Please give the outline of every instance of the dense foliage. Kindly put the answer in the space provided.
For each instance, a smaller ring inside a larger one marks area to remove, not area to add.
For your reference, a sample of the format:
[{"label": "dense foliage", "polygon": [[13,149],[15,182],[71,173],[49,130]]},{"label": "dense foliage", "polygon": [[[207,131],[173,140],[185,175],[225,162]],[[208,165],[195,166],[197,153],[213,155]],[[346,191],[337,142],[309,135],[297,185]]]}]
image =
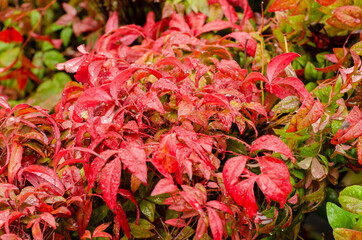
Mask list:
[{"label": "dense foliage", "polygon": [[[306,213],[316,210],[327,217],[336,239],[356,239],[362,235],[362,193],[360,175],[354,180],[348,177],[362,170],[362,139],[361,86],[362,72],[361,51],[362,2],[344,0],[272,1],[264,8],[270,13],[253,13],[247,1],[223,0],[165,1],[157,14],[149,12],[144,25],[119,25],[125,13],[120,1],[105,1],[104,6],[92,5],[92,1],[63,3],[64,14],[57,11],[61,6],[55,1],[33,1],[15,7],[3,6],[4,29],[0,33],[0,80],[6,80],[4,87],[20,95],[16,99],[5,93],[0,102],[0,239],[157,239],[298,239]],[[74,82],[64,73],[55,73],[56,69],[74,74]],[[48,15],[52,16],[48,24],[41,20]],[[21,21],[27,21],[29,28],[22,29]],[[76,53],[72,49],[82,41],[87,42],[78,46]],[[98,15],[100,9],[112,11]],[[73,57],[66,62],[63,54]],[[351,185],[338,194],[341,187]]]}]

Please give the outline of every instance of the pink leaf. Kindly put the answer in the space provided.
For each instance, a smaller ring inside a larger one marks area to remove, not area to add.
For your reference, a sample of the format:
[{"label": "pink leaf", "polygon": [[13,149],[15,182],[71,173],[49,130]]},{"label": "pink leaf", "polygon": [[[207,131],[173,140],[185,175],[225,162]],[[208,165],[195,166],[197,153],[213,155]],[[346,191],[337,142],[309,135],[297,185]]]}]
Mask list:
[{"label": "pink leaf", "polygon": [[230,22],[221,20],[216,20],[205,24],[202,28],[198,31],[197,36],[202,34],[203,33],[213,31],[217,31],[222,30],[228,28],[233,28],[237,27],[237,26]]},{"label": "pink leaf", "polygon": [[112,11],[114,12],[111,12],[106,24],[105,31],[105,33],[107,33],[113,30],[118,28],[118,12],[116,11]]},{"label": "pink leaf", "polygon": [[195,234],[195,240],[200,240],[203,236],[207,230],[208,224],[207,225],[207,220],[205,216],[201,216],[198,221],[198,222]]},{"label": "pink leaf", "polygon": [[222,240],[223,232],[223,225],[220,217],[216,210],[215,210],[212,208],[206,207],[208,212],[209,222],[211,230],[213,237],[213,239],[218,240]]},{"label": "pink leaf", "polygon": [[191,34],[191,32],[190,28],[187,24],[185,20],[181,15],[174,13],[170,22],[169,23],[169,28],[172,30],[178,30],[178,31],[186,33]]},{"label": "pink leaf", "polygon": [[212,207],[217,209],[228,213],[232,215],[233,215],[233,213],[230,209],[229,207],[228,207],[223,203],[219,201],[213,200],[206,202],[206,206]]},{"label": "pink leaf", "polygon": [[267,199],[271,199],[279,202],[281,207],[283,207],[287,200],[288,195],[292,190],[292,186],[290,182],[290,177],[288,169],[284,162],[282,160],[269,156],[265,156],[261,157],[258,157],[257,160],[259,162],[261,173],[257,178],[257,182],[260,188],[265,195]]},{"label": "pink leaf", "polygon": [[55,219],[53,215],[47,212],[46,212],[42,214],[41,213],[40,218],[44,221],[49,225],[55,229],[56,229],[56,223]]},{"label": "pink leaf", "polygon": [[121,163],[118,157],[105,166],[102,171],[101,174],[100,184],[101,186],[103,198],[111,210],[114,210],[115,208],[116,203],[117,191],[119,187],[121,179]]},{"label": "pink leaf", "polygon": [[31,165],[27,167],[21,170],[21,171],[25,178],[35,187],[37,187],[41,185],[49,191],[57,195],[61,196],[65,193],[65,189],[61,181],[56,173],[51,169],[47,167],[39,165]]},{"label": "pink leaf", "polygon": [[133,194],[129,191],[125,189],[118,189],[117,193],[122,195],[122,196],[127,198],[131,201],[136,205],[137,215],[136,219],[136,223],[137,225],[140,217],[140,212],[137,201],[136,200]]},{"label": "pink leaf", "polygon": [[159,180],[152,192],[151,195],[152,196],[153,196],[165,193],[170,193],[174,192],[178,190],[177,186],[175,185],[172,179],[165,178],[160,180]]},{"label": "pink leaf", "polygon": [[84,115],[84,110],[89,112],[85,115],[89,115],[93,114],[93,110],[88,111],[87,109],[93,109],[97,107],[98,106],[103,106],[105,107],[112,102],[112,98],[111,97],[107,92],[100,88],[90,88],[83,92],[83,94],[79,97],[74,106],[74,109],[73,120],[77,122],[82,122],[82,115]]},{"label": "pink leaf", "polygon": [[246,156],[238,156],[236,157],[230,158],[225,164],[223,170],[223,177],[226,189],[230,192],[234,190],[232,189],[235,184],[237,184],[239,176],[241,175],[244,170],[248,157]]},{"label": "pink leaf", "polygon": [[162,114],[164,114],[165,111],[163,106],[161,102],[158,97],[156,92],[151,90],[151,91],[148,92],[143,96],[137,100],[137,104],[138,104],[140,108],[148,107],[149,108],[157,111],[161,113]]},{"label": "pink leaf", "polygon": [[119,151],[119,157],[121,158],[122,162],[125,166],[127,168],[145,185],[147,185],[147,166],[146,164],[147,160],[145,150],[139,144],[134,141],[129,142],[125,141],[124,140],[121,144]]},{"label": "pink leaf", "polygon": [[341,127],[337,132],[331,141],[332,144],[337,144],[344,143],[351,140],[355,139],[361,136],[362,134],[362,113],[358,107],[359,106],[354,106],[346,118]]},{"label": "pink leaf", "polygon": [[202,212],[203,211],[201,206],[199,202],[197,200],[193,194],[192,194],[184,191],[179,193],[186,201],[188,203],[192,206],[191,207],[198,211]]},{"label": "pink leaf", "polygon": [[165,221],[165,223],[175,227],[181,228],[179,227],[185,227],[187,226],[186,222],[182,219],[180,218],[176,218],[178,219],[169,219]]},{"label": "pink leaf", "polygon": [[236,39],[239,43],[242,49],[245,49],[246,47],[247,54],[251,56],[255,56],[256,49],[257,47],[257,43],[248,33],[244,32],[233,32],[223,37],[223,39],[228,38],[232,38]]},{"label": "pink leaf", "polygon": [[[16,175],[21,166],[22,157],[23,153],[23,148],[21,144],[17,141],[14,141],[12,144],[11,149],[11,153],[8,166],[8,177],[9,183],[13,183]],[[7,153],[10,154],[10,152]]]},{"label": "pink leaf", "polygon": [[115,216],[114,221],[116,226],[119,231],[122,226],[122,228],[126,236],[130,239],[130,230],[128,222],[126,215],[123,210],[122,206],[120,204],[116,203],[115,208]]},{"label": "pink leaf", "polygon": [[93,233],[93,238],[98,237],[108,237],[110,239],[113,237],[108,233],[104,232],[104,230],[105,230],[109,227],[110,223],[104,223],[100,225],[96,227],[96,228]]},{"label": "pink leaf", "polygon": [[281,153],[286,156],[290,158],[293,162],[294,163],[295,162],[295,158],[294,158],[292,153],[288,146],[281,140],[277,137],[272,135],[265,135],[261,137],[260,137],[254,141],[251,147],[250,152],[256,151],[264,149],[265,150],[273,151]]},{"label": "pink leaf", "polygon": [[295,58],[300,56],[299,54],[295,53],[285,53],[275,57],[268,63],[267,70],[267,77],[270,83],[288,66],[292,61]]},{"label": "pink leaf", "polygon": [[235,11],[233,7],[226,1],[228,0],[219,0],[219,2],[224,13],[226,18],[228,19],[228,21],[234,24],[239,20],[238,16]]},{"label": "pink leaf", "polygon": [[77,167],[73,166],[72,166],[65,168],[62,173],[62,183],[63,181],[65,187],[69,192],[72,196],[79,196],[83,194],[84,194],[84,186],[82,178],[80,171]]}]

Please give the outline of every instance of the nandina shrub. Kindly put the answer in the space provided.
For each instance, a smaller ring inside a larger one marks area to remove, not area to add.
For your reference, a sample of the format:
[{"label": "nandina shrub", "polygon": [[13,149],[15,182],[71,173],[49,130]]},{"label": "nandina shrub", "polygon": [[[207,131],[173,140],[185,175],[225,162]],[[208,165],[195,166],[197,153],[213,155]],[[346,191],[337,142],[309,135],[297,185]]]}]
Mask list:
[{"label": "nandina shrub", "polygon": [[[255,56],[257,42],[246,32],[234,31],[215,40],[204,38],[202,34],[214,30],[239,28],[234,24],[222,20],[205,23],[206,15],[192,12],[187,17],[187,22],[175,12],[172,17],[154,23],[151,13],[145,26],[124,26],[112,30],[100,38],[94,51],[88,53],[81,45],[78,50],[84,55],[57,66],[69,72],[76,72],[75,77],[80,83],[70,82],[65,89],[54,116],[62,125],[64,133],[62,140],[65,147],[73,150],[55,157],[53,164],[57,171],[72,165],[81,167],[87,182],[87,188],[84,196],[97,195],[103,199],[111,211],[109,217],[114,216],[113,234],[117,237],[121,226],[126,237],[151,237],[153,227],[163,237],[179,236],[187,233],[199,240],[210,228],[212,237],[218,240],[229,234],[234,238],[244,237],[248,238],[273,231],[265,228],[258,233],[256,226],[274,222],[285,228],[291,223],[292,210],[286,203],[292,190],[289,173],[285,161],[295,161],[291,151],[279,138],[269,135],[258,137],[258,128],[268,120],[268,112],[275,99],[294,95],[307,105],[314,104],[314,99],[296,77],[277,77],[298,54],[290,53],[278,56],[269,63],[267,70],[267,78],[256,72],[248,74],[248,70],[241,68],[233,58],[233,52],[243,51],[250,56]],[[121,196],[128,198],[139,206],[143,216],[155,224],[144,230],[144,236],[134,229],[139,228],[140,212],[124,210],[126,202]],[[261,212],[271,207],[284,209],[282,220],[269,218]],[[263,105],[262,96],[257,81],[264,81],[266,90],[274,95],[268,95]],[[92,237],[86,228],[78,229],[79,237]],[[175,231],[169,227],[164,230],[160,228],[162,222],[180,229]],[[88,152],[69,154],[78,148],[89,148]],[[143,39],[140,45],[132,44],[139,37]],[[167,212],[166,216],[160,216],[158,211]],[[81,223],[88,225],[89,217]],[[169,205],[167,210],[159,203]],[[165,201],[156,200],[158,196]],[[228,234],[226,226],[231,227]],[[253,188],[257,190],[257,199]]]}]

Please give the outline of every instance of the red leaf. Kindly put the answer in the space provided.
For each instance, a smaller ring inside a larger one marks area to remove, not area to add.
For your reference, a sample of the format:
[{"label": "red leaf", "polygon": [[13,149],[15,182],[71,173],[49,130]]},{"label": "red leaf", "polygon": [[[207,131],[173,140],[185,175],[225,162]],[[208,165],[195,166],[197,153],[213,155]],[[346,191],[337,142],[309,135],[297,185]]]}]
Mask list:
[{"label": "red leaf", "polygon": [[62,173],[62,183],[63,181],[65,187],[69,192],[72,196],[82,196],[80,195],[84,194],[84,186],[82,178],[80,171],[77,167],[73,166],[72,166],[65,168]]},{"label": "red leaf", "polygon": [[121,162],[118,157],[105,166],[102,171],[101,176],[101,184],[102,194],[105,201],[111,210],[114,210],[115,208],[116,203],[117,191],[119,187],[121,179]]},{"label": "red leaf", "polygon": [[323,6],[328,6],[336,2],[336,0],[316,0],[317,2]]},{"label": "red leaf", "polygon": [[[103,105],[105,107],[112,102],[112,98],[111,97],[107,92],[100,88],[92,88],[85,90],[81,96],[79,97],[74,106],[73,120],[76,122],[82,122],[83,116],[85,111],[88,111],[87,114],[88,116],[92,114],[95,107]],[[88,110],[88,109],[93,109],[89,111]]]},{"label": "red leaf", "polygon": [[357,146],[357,151],[358,161],[361,166],[362,164],[362,137],[361,135],[358,139]]},{"label": "red leaf", "polygon": [[265,150],[273,151],[281,153],[286,156],[290,158],[293,162],[294,163],[295,162],[295,158],[294,158],[292,153],[288,146],[281,140],[277,137],[272,135],[265,135],[261,137],[260,137],[254,141],[251,147],[250,152],[252,152],[264,149]]},{"label": "red leaf", "polygon": [[341,127],[337,132],[331,141],[332,144],[337,144],[344,143],[353,139],[357,138],[362,135],[362,113],[359,108],[358,106],[354,106],[346,118]]},{"label": "red leaf", "polygon": [[122,206],[120,204],[116,203],[115,208],[115,216],[114,221],[116,226],[119,231],[122,226],[122,228],[126,236],[130,239],[130,230],[128,222],[126,215],[123,210]]},{"label": "red leaf", "polygon": [[34,239],[35,240],[43,240],[43,234],[41,230],[39,221],[38,221],[34,222],[34,223],[32,227],[32,235]]},{"label": "red leaf", "polygon": [[191,34],[191,32],[190,28],[183,17],[181,15],[174,13],[172,16],[171,21],[169,23],[169,28],[172,30],[177,30],[181,32]]},{"label": "red leaf", "polygon": [[164,114],[165,111],[163,106],[161,102],[158,97],[156,92],[151,90],[151,91],[148,92],[143,96],[137,100],[137,102],[138,106],[142,109],[145,107],[147,107],[151,109],[153,109],[161,113],[162,114]]},{"label": "red leaf", "polygon": [[203,33],[213,31],[217,31],[222,30],[228,28],[233,28],[237,27],[236,25],[230,22],[221,20],[216,20],[205,24],[198,32],[196,36],[198,36],[202,34]]},{"label": "red leaf", "polygon": [[187,226],[186,222],[182,219],[180,218],[176,218],[178,219],[169,219],[165,221],[165,223],[175,227],[181,228],[179,227],[185,227]]},{"label": "red leaf", "polygon": [[238,63],[234,60],[226,60],[222,59],[220,63],[217,64],[217,69],[221,72],[228,76],[232,77],[233,79],[243,81],[247,72],[247,70],[245,69],[241,69],[241,68]]},{"label": "red leaf", "polygon": [[257,160],[259,163],[261,173],[256,180],[260,188],[263,192],[267,199],[271,199],[280,203],[280,207],[282,208],[286,202],[289,194],[292,190],[292,186],[290,182],[290,177],[288,169],[284,162],[282,160],[269,156],[264,156],[262,157],[258,157]]},{"label": "red leaf", "polygon": [[165,78],[161,78],[157,80],[152,86],[153,89],[157,89],[173,91],[177,91],[179,90],[176,84],[170,80],[169,80]]},{"label": "red leaf", "polygon": [[198,211],[202,212],[203,211],[201,206],[199,202],[195,197],[193,194],[192,194],[184,191],[179,193],[186,201],[188,203],[192,206],[191,207]]},{"label": "red leaf", "polygon": [[311,105],[303,105],[294,116],[293,116],[287,129],[287,132],[293,132],[301,130],[306,128],[310,126],[314,123],[322,116],[324,111],[324,107],[323,104],[318,101]]},{"label": "red leaf", "polygon": [[10,209],[5,209],[7,210],[0,211],[0,228],[2,228],[8,220],[10,213]]},{"label": "red leaf", "polygon": [[292,95],[296,95],[292,93],[294,92],[289,92],[287,88],[283,87],[285,86],[289,87],[293,89],[298,93],[302,100],[312,101],[313,99],[312,95],[311,95],[305,87],[304,83],[300,80],[294,77],[287,77],[285,78],[277,78],[273,80],[271,84],[267,84],[267,88],[270,88],[270,92],[276,96],[282,99],[286,97]]},{"label": "red leaf", "polygon": [[233,32],[223,37],[222,39],[229,38],[229,37],[232,38],[236,39],[240,44],[242,49],[246,49],[247,54],[251,56],[255,56],[255,54],[257,47],[257,43],[248,33],[244,32]]},{"label": "red leaf", "polygon": [[362,9],[358,6],[354,6],[350,5],[352,6],[346,6],[336,7],[338,8],[334,9],[333,14],[336,18],[344,24],[345,24],[349,27],[354,28],[361,26],[362,22]]},{"label": "red leaf", "polygon": [[238,16],[235,11],[233,7],[226,1],[228,0],[219,0],[219,2],[224,13],[226,18],[228,19],[228,21],[234,24],[239,20]]},{"label": "red leaf", "polygon": [[15,234],[11,233],[7,234],[4,234],[1,236],[0,237],[1,240],[21,240],[21,238]]},{"label": "red leaf", "polygon": [[223,203],[219,201],[213,200],[212,200],[208,202],[207,201],[206,206],[207,206],[215,208],[222,211],[227,212],[232,215],[233,215],[233,213],[230,209],[229,207],[228,207]]},{"label": "red leaf", "polygon": [[234,157],[228,160],[225,164],[223,170],[223,177],[225,185],[226,190],[227,189],[229,193],[234,191],[233,186],[238,183],[238,179],[244,170],[248,157],[246,156],[237,156],[239,157]]},{"label": "red leaf", "polygon": [[96,227],[96,228],[93,233],[93,238],[98,237],[108,237],[110,239],[113,237],[108,233],[104,232],[104,230],[105,230],[109,227],[110,223],[104,223],[100,225]]},{"label": "red leaf", "polygon": [[18,141],[14,141],[12,144],[11,148],[11,152],[8,152],[8,154],[12,154],[10,156],[8,167],[8,177],[9,183],[13,183],[16,175],[21,166],[22,157],[23,153],[23,148],[21,144]]},{"label": "red leaf", "polygon": [[49,191],[57,195],[61,196],[65,193],[65,189],[61,181],[56,173],[51,169],[47,167],[39,165],[31,165],[27,167],[26,167],[21,171],[25,178],[35,187],[37,187],[41,185]]},{"label": "red leaf", "polygon": [[106,34],[111,31],[118,28],[118,12],[116,11],[114,11],[109,14],[110,15],[107,21],[105,28],[105,32]]},{"label": "red leaf", "polygon": [[44,221],[49,225],[55,229],[56,229],[56,222],[54,216],[48,212],[46,212],[42,214],[41,213],[40,218]]},{"label": "red leaf", "polygon": [[129,191],[125,189],[118,189],[117,193],[122,195],[122,196],[127,198],[131,201],[136,205],[137,215],[136,219],[136,223],[137,225],[140,217],[140,212],[137,201],[136,200],[133,194]]},{"label": "red leaf", "polygon": [[208,212],[209,222],[211,230],[213,237],[213,239],[218,240],[222,240],[223,232],[223,225],[220,217],[216,210],[212,209],[213,208],[206,207]]},{"label": "red leaf", "polygon": [[208,222],[205,216],[201,216],[198,221],[198,222],[195,235],[195,240],[200,240],[203,236],[207,230],[208,225],[207,222]]},{"label": "red leaf", "polygon": [[299,3],[300,0],[275,0],[272,5],[269,7],[268,11],[271,12],[281,11],[293,9],[297,7]]},{"label": "red leaf", "polygon": [[172,179],[165,178],[158,181],[158,182],[151,193],[151,196],[153,196],[165,193],[170,193],[174,192],[178,190],[178,188],[174,183]]},{"label": "red leaf", "polygon": [[91,216],[92,210],[92,198],[88,198],[85,202],[82,202],[78,204],[78,208],[76,217],[77,221],[78,229],[78,234],[80,238],[85,232],[89,222]]},{"label": "red leaf", "polygon": [[286,66],[290,64],[294,58],[299,57],[300,55],[296,53],[285,53],[275,57],[268,63],[267,70],[267,77],[270,84],[286,67]]},{"label": "red leaf", "polygon": [[15,42],[19,42],[19,43],[23,42],[23,37],[16,29],[12,27],[9,27],[0,32],[0,41],[7,43]]},{"label": "red leaf", "polygon": [[141,180],[144,185],[147,185],[147,166],[146,164],[147,160],[145,150],[137,142],[133,141],[130,142],[124,141],[121,144],[119,151],[119,157],[121,158],[122,162],[125,166],[127,168],[140,180]]}]

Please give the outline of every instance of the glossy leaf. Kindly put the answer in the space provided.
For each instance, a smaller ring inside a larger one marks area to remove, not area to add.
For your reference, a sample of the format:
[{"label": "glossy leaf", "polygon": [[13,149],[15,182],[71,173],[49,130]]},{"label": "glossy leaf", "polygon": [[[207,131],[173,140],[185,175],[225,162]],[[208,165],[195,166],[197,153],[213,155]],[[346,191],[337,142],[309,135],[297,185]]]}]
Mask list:
[{"label": "glossy leaf", "polygon": [[292,190],[292,186],[290,183],[290,177],[288,169],[284,162],[281,160],[273,157],[267,156],[257,158],[258,163],[259,162],[261,173],[256,180],[260,188],[263,192],[267,199],[271,199],[280,203],[280,207],[283,207],[286,202],[287,198],[289,194]]},{"label": "glossy leaf", "polygon": [[314,123],[319,119],[320,119],[324,111],[324,107],[322,103],[318,101],[311,105],[313,106],[307,105],[302,106],[298,111],[297,114],[293,116],[287,129],[287,132],[294,132],[302,130],[310,126]]},{"label": "glossy leaf", "polygon": [[361,215],[362,213],[362,186],[356,185],[352,185],[354,186],[349,186],[344,189],[341,191],[338,199],[342,207],[350,212]]},{"label": "glossy leaf", "polygon": [[177,186],[174,184],[173,180],[166,178],[164,178],[158,181],[158,182],[151,193],[151,196],[154,196],[165,193],[171,193],[176,191],[177,190],[178,190]]},{"label": "glossy leaf", "polygon": [[35,187],[41,186],[48,191],[56,195],[62,196],[64,194],[65,190],[63,183],[61,181],[56,173],[51,169],[47,167],[39,165],[30,165],[30,166],[23,168],[22,171],[23,176]]},{"label": "glossy leaf", "polygon": [[263,149],[271,151],[279,152],[288,157],[294,162],[295,162],[295,158],[294,158],[292,153],[288,146],[281,140],[278,137],[270,135],[265,135],[261,137],[260,137],[254,141],[252,145],[250,150],[251,152],[261,150]]},{"label": "glossy leaf", "polygon": [[355,224],[355,218],[352,213],[349,212],[339,207],[335,204],[330,202],[328,202],[326,208],[328,220],[329,223],[333,229],[338,228],[345,228],[352,229],[354,224]]},{"label": "glossy leaf", "polygon": [[101,173],[100,186],[101,186],[103,198],[111,210],[114,210],[116,203],[117,191],[119,187],[121,179],[121,162],[118,157],[107,164],[106,165],[103,169]]},{"label": "glossy leaf", "polygon": [[289,65],[296,57],[300,56],[299,54],[295,53],[284,53],[273,58],[268,64],[266,74],[267,72],[267,77],[270,83],[271,82]]},{"label": "glossy leaf", "polygon": [[362,113],[359,108],[356,105],[350,112],[348,116],[346,118],[341,127],[337,132],[331,141],[332,144],[337,144],[346,142],[351,140],[357,138],[362,135]]},{"label": "glossy leaf", "polygon": [[11,153],[7,153],[10,154],[11,154],[10,157],[8,167],[8,177],[9,183],[13,183],[15,179],[16,175],[19,170],[21,166],[22,157],[23,153],[23,148],[21,144],[17,141],[14,141],[12,144],[11,149]]},{"label": "glossy leaf", "polygon": [[218,240],[222,240],[223,232],[223,225],[219,215],[218,215],[217,211],[211,208],[207,207],[209,222],[211,230],[213,237],[213,239]]},{"label": "glossy leaf", "polygon": [[124,211],[120,204],[116,203],[115,206],[115,217],[114,219],[117,229],[120,230],[121,226],[126,236],[130,239],[130,229],[126,215],[124,212]]},{"label": "glossy leaf", "polygon": [[341,240],[354,239],[356,240],[361,238],[361,234],[362,234],[360,231],[352,230],[353,229],[339,228],[335,228],[333,231],[333,235],[335,239],[336,240]]},{"label": "glossy leaf", "polygon": [[336,7],[338,8],[334,9],[333,14],[337,19],[348,26],[352,28],[355,28],[361,26],[362,22],[362,8],[361,8],[358,6],[354,6],[350,5],[352,6],[346,6]]}]

